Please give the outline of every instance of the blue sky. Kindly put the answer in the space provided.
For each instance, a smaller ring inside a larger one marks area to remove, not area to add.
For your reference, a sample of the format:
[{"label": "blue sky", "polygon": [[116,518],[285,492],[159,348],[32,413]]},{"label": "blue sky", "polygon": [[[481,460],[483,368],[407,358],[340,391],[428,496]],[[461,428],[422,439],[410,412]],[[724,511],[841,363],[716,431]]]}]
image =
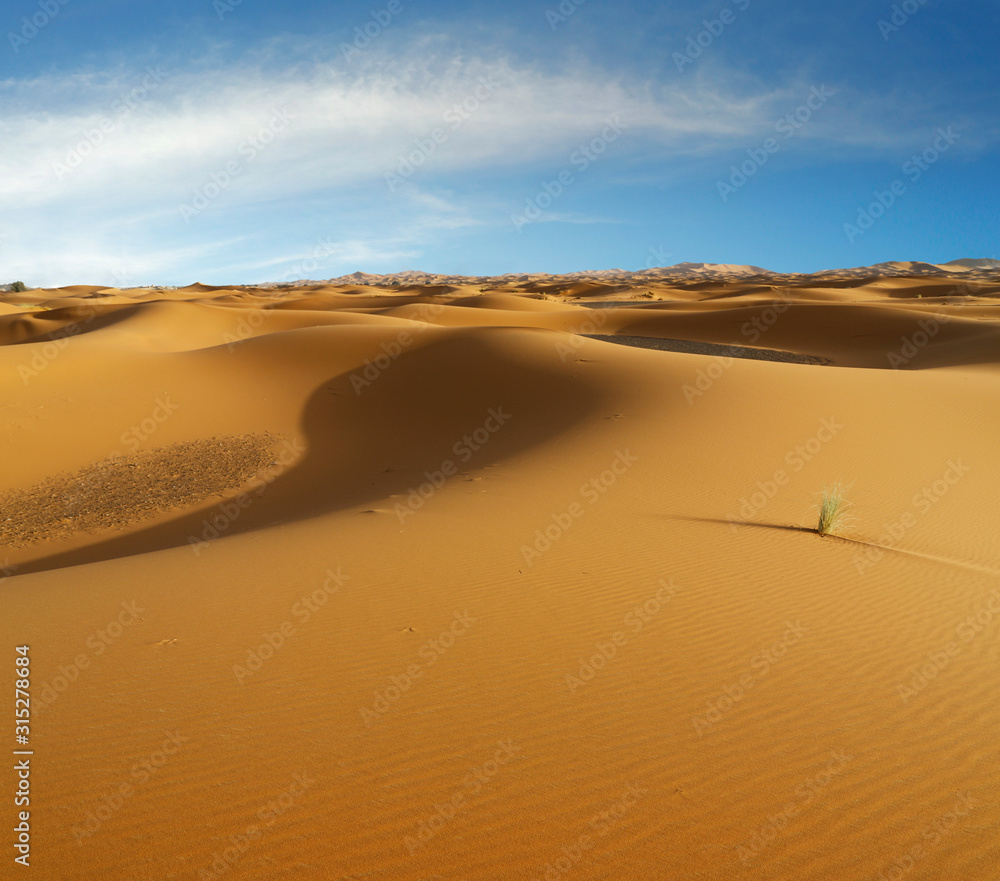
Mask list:
[{"label": "blue sky", "polygon": [[7,0],[0,15],[0,275],[37,285],[247,283],[415,268],[444,273],[562,272],[611,268],[639,269],[685,261],[754,264],[778,271],[808,271],[909,259],[942,262],[960,257],[1000,257],[997,164],[1000,153],[1000,8],[994,0],[808,3],[779,0],[659,3],[621,0],[289,2],[254,0]]}]

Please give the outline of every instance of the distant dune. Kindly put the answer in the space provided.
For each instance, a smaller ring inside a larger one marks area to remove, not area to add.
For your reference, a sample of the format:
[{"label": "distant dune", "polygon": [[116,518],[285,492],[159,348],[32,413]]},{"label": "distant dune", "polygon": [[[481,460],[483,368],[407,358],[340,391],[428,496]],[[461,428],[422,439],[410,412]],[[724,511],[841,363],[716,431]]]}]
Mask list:
[{"label": "distant dune", "polygon": [[[434,274],[415,270],[379,275],[359,271],[349,275],[322,280],[299,280],[283,282],[267,282],[256,286],[265,288],[283,286],[324,285],[403,286],[409,284],[495,284],[557,282],[561,280],[598,280],[625,283],[649,280],[738,281],[753,277],[771,277],[777,280],[806,279],[808,274],[781,274],[753,265],[685,263],[633,271],[618,269],[584,271],[560,274],[536,273],[514,273],[497,276],[465,276]],[[859,278],[890,276],[902,277],[932,275],[944,276],[969,270],[991,271],[1000,268],[1000,261],[985,259],[963,259],[940,265],[917,262],[891,262],[851,269],[829,270],[815,274]]]},{"label": "distant dune", "polygon": [[975,259],[963,258],[965,259],[954,260],[943,265],[946,267],[963,267],[971,269],[978,269],[993,270],[1000,269],[1000,260],[992,258]]}]

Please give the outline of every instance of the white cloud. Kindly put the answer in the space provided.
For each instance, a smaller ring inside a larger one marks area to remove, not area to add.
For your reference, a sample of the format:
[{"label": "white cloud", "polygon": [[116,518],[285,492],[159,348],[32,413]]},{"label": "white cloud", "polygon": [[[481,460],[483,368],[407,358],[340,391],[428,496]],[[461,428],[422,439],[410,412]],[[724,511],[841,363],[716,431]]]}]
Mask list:
[{"label": "white cloud", "polygon": [[[550,72],[501,57],[466,58],[424,42],[396,55],[369,50],[346,67],[341,61],[288,65],[281,73],[250,62],[208,70],[123,71],[0,81],[0,199],[20,212],[0,248],[7,269],[49,284],[108,274],[112,265],[133,265],[132,276],[149,276],[188,265],[266,269],[309,258],[310,245],[250,242],[248,212],[285,219],[317,204],[343,215],[328,233],[322,217],[303,220],[302,243],[324,234],[341,237],[344,245],[328,254],[332,273],[375,259],[411,258],[438,235],[491,222],[509,224],[510,204],[501,207],[495,190],[491,198],[448,195],[457,174],[465,181],[507,175],[511,203],[519,203],[542,178],[565,167],[573,151],[601,134],[613,117],[624,131],[613,147],[618,160],[685,162],[752,144],[809,89],[809,82],[768,89],[708,67],[666,84],[610,77],[596,65]],[[845,145],[885,147],[886,130],[877,124],[878,103],[868,99],[865,119],[845,124],[846,110],[831,109],[808,135]],[[385,179],[409,155],[424,156],[418,167],[391,190]],[[585,223],[568,213],[549,220]],[[182,217],[182,203],[200,210]]]},{"label": "white cloud", "polygon": [[[164,71],[159,83],[145,73],[42,78],[19,84],[16,103],[2,114],[0,137],[6,146],[0,162],[0,196],[27,208],[98,196],[106,203],[175,207],[235,161],[243,177],[231,185],[234,202],[289,195],[380,179],[397,164],[398,159],[440,130],[446,136],[423,165],[428,172],[520,165],[567,152],[599,133],[609,117],[617,116],[630,135],[682,146],[689,140],[745,137],[755,129],[775,95],[734,98],[695,79],[668,88],[609,79],[597,68],[550,74],[502,60],[373,57],[355,73],[332,63],[292,68],[277,77],[247,66],[218,70],[211,75]],[[121,98],[132,89],[142,89],[144,77],[150,88],[129,107]]]}]

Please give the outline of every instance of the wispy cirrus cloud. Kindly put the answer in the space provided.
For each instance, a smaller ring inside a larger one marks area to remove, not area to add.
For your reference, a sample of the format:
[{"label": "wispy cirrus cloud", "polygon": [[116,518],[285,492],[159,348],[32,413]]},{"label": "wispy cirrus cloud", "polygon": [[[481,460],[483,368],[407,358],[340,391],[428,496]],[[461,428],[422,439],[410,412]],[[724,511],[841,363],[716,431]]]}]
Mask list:
[{"label": "wispy cirrus cloud", "polygon": [[[1,195],[29,205],[46,204],[119,185],[121,200],[182,199],[217,169],[241,157],[240,148],[255,142],[281,111],[290,114],[289,126],[255,156],[255,181],[242,188],[252,199],[380,179],[416,141],[439,127],[449,135],[427,166],[428,172],[531,164],[568,151],[600,129],[609,116],[618,115],[634,140],[702,154],[756,135],[810,88],[808,81],[768,89],[742,80],[739,93],[725,89],[725,71],[706,72],[668,84],[610,78],[597,65],[549,72],[501,58],[449,57],[417,50],[406,56],[374,55],[347,68],[337,61],[291,64],[281,72],[248,62],[208,71],[185,72],[153,67],[145,70],[39,78],[0,85]],[[876,124],[882,109],[870,101],[869,124],[823,125],[830,140],[881,146],[892,138]],[[483,81],[498,84],[487,98],[476,101],[476,89]],[[130,107],[127,96],[141,92]],[[476,109],[462,114],[463,103]]]},{"label": "wispy cirrus cloud", "polygon": [[[172,267],[294,269],[326,235],[351,243],[325,255],[332,275],[349,262],[419,258],[423,246],[443,234],[508,221],[512,204],[542,176],[561,167],[614,117],[626,134],[614,144],[615,169],[655,175],[657,166],[676,168],[752,144],[806,94],[811,84],[804,80],[770,87],[710,65],[666,83],[611,75],[597,65],[580,62],[551,70],[500,54],[467,56],[430,37],[404,51],[369,51],[346,66],[341,59],[293,59],[278,68],[271,57],[172,70],[169,66],[8,79],[0,84],[0,199],[19,208],[18,223],[5,236],[17,271],[51,283],[93,274],[106,278],[109,266],[131,263],[134,275],[161,273]],[[867,96],[861,116],[854,107],[832,103],[804,138],[836,150],[883,151],[911,135],[881,123],[878,98]],[[400,188],[387,187],[387,177],[423,146],[422,160]],[[261,218],[278,219],[285,230],[269,241],[260,234]],[[567,223],[592,223],[591,215],[568,211],[545,219]],[[486,199],[474,189],[489,177],[504,180]]]}]

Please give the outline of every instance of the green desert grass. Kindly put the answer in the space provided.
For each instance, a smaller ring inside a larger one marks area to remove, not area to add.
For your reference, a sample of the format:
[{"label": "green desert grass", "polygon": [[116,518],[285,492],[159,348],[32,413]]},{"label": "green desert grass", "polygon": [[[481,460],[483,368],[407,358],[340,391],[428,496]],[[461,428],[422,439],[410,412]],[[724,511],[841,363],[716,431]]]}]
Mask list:
[{"label": "green desert grass", "polygon": [[819,515],[816,530],[819,535],[840,535],[849,518],[847,512],[852,504],[846,500],[845,495],[849,488],[845,487],[839,481],[830,486],[823,489],[819,506]]}]

